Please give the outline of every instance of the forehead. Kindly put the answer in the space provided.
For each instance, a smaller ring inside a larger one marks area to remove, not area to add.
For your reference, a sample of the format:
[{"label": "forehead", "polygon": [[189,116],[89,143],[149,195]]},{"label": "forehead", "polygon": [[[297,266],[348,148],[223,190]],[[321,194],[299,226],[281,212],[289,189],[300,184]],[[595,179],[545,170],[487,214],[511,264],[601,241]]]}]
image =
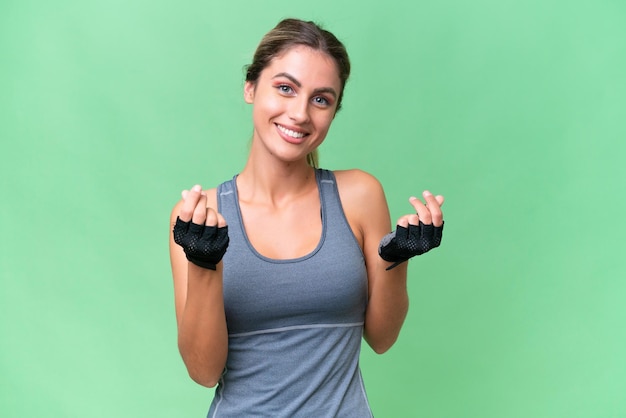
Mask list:
[{"label": "forehead", "polygon": [[288,73],[300,81],[303,85],[308,84],[315,84],[315,87],[334,87],[338,92],[341,88],[341,84],[338,67],[334,59],[324,52],[302,45],[296,45],[286,50],[272,59],[269,64],[263,71],[262,75],[271,78],[280,73]]}]

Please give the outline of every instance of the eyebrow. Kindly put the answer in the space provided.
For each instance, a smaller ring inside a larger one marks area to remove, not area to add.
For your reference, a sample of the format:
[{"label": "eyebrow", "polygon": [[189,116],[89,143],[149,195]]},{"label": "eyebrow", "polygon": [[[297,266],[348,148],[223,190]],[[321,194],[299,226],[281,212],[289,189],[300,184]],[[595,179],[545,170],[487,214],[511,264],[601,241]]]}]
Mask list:
[{"label": "eyebrow", "polygon": [[[295,77],[290,74],[285,72],[281,72],[273,76],[272,79],[283,77],[287,78],[299,88],[303,87],[302,86],[301,82],[295,78]],[[337,94],[335,90],[333,88],[329,87],[322,87],[324,88],[319,88],[314,90],[314,93],[327,93],[332,95],[335,99],[337,98]]]}]

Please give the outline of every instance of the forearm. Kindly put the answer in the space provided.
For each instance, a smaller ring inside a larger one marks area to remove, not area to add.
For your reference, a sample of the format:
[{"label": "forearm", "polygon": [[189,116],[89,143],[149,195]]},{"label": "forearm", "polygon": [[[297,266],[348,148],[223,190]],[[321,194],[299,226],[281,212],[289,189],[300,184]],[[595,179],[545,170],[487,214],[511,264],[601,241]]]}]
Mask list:
[{"label": "forearm", "polygon": [[205,386],[212,387],[216,385],[224,369],[228,350],[228,338],[224,308],[222,288],[222,271],[220,265],[216,271],[201,268],[189,262],[187,289],[187,298],[179,325],[178,336],[178,344],[181,355],[191,378],[198,383]]},{"label": "forearm", "polygon": [[[385,272],[378,277],[371,290],[365,318],[364,338],[376,353],[382,354],[387,351],[396,341],[407,314],[409,305],[407,287],[407,263],[403,263],[391,270]],[[390,264],[381,260],[385,265]]]}]

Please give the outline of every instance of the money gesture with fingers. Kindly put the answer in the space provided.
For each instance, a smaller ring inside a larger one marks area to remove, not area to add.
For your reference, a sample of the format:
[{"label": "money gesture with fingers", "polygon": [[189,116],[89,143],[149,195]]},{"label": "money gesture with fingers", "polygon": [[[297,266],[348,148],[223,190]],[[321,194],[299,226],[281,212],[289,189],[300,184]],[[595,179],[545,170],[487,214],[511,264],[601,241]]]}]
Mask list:
[{"label": "money gesture with fingers", "polygon": [[227,249],[229,243],[228,228],[223,217],[213,209],[207,207],[206,194],[200,186],[195,186],[190,190],[181,192],[184,201],[173,229],[174,241],[182,247],[189,261],[203,268],[215,270],[217,265],[221,260]]},{"label": "money gesture with fingers", "polygon": [[445,199],[440,195],[435,196],[426,190],[423,194],[426,204],[415,197],[408,199],[417,213],[403,216],[397,221],[396,230],[383,237],[379,246],[379,254],[382,259],[394,263],[385,270],[389,270],[417,255],[421,255],[440,245],[444,223],[441,208]]}]

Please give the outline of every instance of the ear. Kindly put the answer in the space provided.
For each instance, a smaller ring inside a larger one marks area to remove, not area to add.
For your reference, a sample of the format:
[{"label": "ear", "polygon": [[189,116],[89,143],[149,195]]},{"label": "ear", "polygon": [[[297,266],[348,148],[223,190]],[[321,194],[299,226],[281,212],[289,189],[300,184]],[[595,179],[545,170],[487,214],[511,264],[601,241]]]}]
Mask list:
[{"label": "ear", "polygon": [[246,103],[251,104],[253,103],[256,84],[252,83],[253,82],[246,81],[244,87],[244,99]]}]

